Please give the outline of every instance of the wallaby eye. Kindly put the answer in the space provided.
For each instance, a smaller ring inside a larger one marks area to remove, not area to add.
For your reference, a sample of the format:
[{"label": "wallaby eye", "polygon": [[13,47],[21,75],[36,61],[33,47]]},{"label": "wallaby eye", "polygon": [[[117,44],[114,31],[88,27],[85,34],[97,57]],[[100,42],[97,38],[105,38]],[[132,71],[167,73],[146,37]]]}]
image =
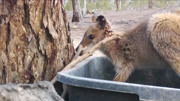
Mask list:
[{"label": "wallaby eye", "polygon": [[90,36],[89,34],[89,39],[94,39],[95,37],[95,36],[91,34]]}]

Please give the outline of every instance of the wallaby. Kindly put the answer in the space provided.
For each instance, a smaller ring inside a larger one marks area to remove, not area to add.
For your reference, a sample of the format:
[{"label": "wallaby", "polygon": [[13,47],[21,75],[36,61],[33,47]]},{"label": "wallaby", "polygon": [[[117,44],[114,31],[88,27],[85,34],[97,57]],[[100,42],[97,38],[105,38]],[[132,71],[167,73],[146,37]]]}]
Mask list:
[{"label": "wallaby", "polygon": [[[103,45],[101,49],[112,61],[116,68],[116,75],[114,79],[115,81],[119,81],[123,82],[127,80],[132,71],[136,68],[150,68],[154,67],[155,68],[159,68],[163,67],[167,68],[171,67],[175,70],[177,74],[180,74],[180,15],[176,13],[164,13],[160,14],[155,14],[140,23],[134,27],[128,30],[122,35],[120,39],[110,41]],[[105,32],[106,28],[107,22],[105,17],[101,15],[97,17],[96,22],[93,26],[92,24],[85,33],[83,39],[79,45],[79,47],[81,46],[84,52],[86,52],[90,49],[96,44],[105,38],[106,38]]]}]

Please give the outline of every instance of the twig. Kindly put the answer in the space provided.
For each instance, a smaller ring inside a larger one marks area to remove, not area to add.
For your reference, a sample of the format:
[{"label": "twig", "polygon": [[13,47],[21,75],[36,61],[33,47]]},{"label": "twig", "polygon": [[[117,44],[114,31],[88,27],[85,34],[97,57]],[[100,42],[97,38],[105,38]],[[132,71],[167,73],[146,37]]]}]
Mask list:
[{"label": "twig", "polygon": [[77,59],[80,55],[82,51],[81,49],[84,47],[81,45],[80,46],[79,44],[78,49],[72,60],[72,61]]},{"label": "twig", "polygon": [[[102,45],[112,40],[117,39],[122,37],[120,36],[124,34],[124,32],[119,32],[121,33],[114,34],[111,36],[104,39],[94,46],[92,48],[89,52],[86,53],[81,56],[80,56],[75,60],[74,60],[67,65],[62,71],[71,69],[72,68],[78,63],[85,59],[93,54],[93,52],[94,52],[99,49]],[[56,79],[56,75],[51,81],[53,83],[55,83],[57,78]]]}]

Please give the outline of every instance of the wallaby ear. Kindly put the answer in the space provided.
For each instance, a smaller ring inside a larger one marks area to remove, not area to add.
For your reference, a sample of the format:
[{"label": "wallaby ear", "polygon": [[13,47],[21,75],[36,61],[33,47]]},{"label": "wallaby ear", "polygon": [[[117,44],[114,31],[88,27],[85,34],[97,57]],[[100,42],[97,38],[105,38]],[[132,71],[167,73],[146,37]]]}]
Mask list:
[{"label": "wallaby ear", "polygon": [[103,15],[99,15],[96,20],[96,22],[100,25],[101,29],[105,29],[107,22],[104,16]]}]

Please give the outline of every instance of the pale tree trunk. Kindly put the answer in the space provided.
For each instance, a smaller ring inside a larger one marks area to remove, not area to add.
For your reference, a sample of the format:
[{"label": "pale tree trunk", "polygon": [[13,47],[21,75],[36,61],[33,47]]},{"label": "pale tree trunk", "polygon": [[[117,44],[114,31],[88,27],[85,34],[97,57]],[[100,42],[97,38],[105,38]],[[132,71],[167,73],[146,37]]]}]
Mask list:
[{"label": "pale tree trunk", "polygon": [[67,21],[66,13],[64,9],[62,0],[4,0],[0,0],[0,44],[1,42],[0,49],[0,84],[9,83],[31,83],[42,80],[50,80],[56,75],[57,71],[63,69],[63,67],[69,63],[74,53],[74,51],[71,40],[70,33]]},{"label": "pale tree trunk", "polygon": [[87,11],[86,2],[86,0],[83,0],[83,15],[86,15]]},{"label": "pale tree trunk", "polygon": [[119,7],[119,9],[122,9],[122,0],[120,0]]},{"label": "pale tree trunk", "polygon": [[116,11],[117,11],[122,8],[122,0],[116,0]]},{"label": "pale tree trunk", "polygon": [[148,7],[151,8],[153,7],[153,0],[149,0],[148,3]]},{"label": "pale tree trunk", "polygon": [[79,0],[72,0],[73,11],[73,15],[72,22],[79,22],[80,20],[81,18],[82,20],[82,14]]},{"label": "pale tree trunk", "polygon": [[79,13],[80,15],[80,19],[84,18],[82,16],[82,12],[80,4],[80,0],[77,0],[79,12],[81,13]]}]

